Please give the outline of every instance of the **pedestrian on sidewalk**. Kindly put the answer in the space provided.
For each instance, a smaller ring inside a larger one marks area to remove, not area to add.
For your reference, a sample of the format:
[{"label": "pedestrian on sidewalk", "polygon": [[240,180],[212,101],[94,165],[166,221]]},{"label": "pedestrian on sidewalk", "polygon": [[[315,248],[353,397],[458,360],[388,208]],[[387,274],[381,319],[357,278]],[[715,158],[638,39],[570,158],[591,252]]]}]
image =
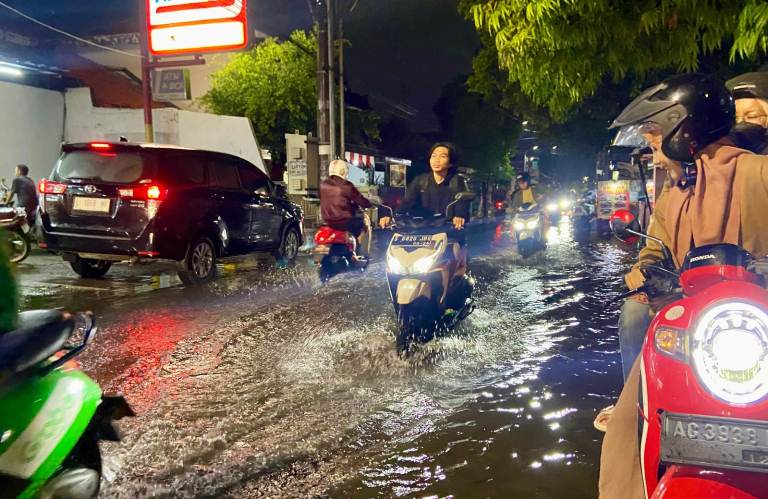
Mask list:
[{"label": "pedestrian on sidewalk", "polygon": [[4,203],[9,205],[15,196],[16,200],[14,206],[24,208],[26,212],[29,225],[34,227],[36,220],[36,213],[38,205],[37,189],[34,181],[29,178],[29,167],[23,164],[19,164],[16,168],[16,176],[13,181],[11,188]]}]

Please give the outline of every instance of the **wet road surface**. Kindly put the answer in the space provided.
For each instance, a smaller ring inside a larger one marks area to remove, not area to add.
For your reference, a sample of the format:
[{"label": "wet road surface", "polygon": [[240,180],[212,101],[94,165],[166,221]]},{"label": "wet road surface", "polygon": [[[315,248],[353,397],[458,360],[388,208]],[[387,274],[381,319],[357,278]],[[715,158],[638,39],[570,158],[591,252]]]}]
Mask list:
[{"label": "wet road surface", "polygon": [[[546,256],[527,263],[514,256],[506,226],[470,237],[478,309],[456,332],[423,346],[405,360],[394,352],[395,323],[381,263],[374,263],[365,275],[346,275],[321,287],[308,262],[275,271],[266,263],[252,262],[203,289],[184,289],[167,276],[165,285],[155,285],[164,272],[140,276],[118,274],[116,284],[91,283],[98,291],[72,290],[62,276],[63,291],[26,296],[27,306],[75,305],[97,311],[101,326],[97,340],[81,360],[84,368],[100,382],[106,392],[123,392],[139,416],[123,422],[124,442],[103,445],[105,476],[103,497],[595,497],[601,435],[591,426],[596,412],[616,397],[621,377],[616,334],[617,306],[609,303],[628,264],[628,253],[608,242],[575,243],[566,221],[552,235]],[[139,287],[126,296],[120,283]]]}]

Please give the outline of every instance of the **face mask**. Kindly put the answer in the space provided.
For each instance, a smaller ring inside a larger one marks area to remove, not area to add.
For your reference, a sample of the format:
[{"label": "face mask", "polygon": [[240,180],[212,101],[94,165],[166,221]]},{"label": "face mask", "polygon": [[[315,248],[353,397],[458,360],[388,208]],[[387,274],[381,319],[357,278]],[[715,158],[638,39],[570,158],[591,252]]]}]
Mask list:
[{"label": "face mask", "polygon": [[759,125],[746,122],[741,122],[733,126],[731,133],[731,137],[738,146],[756,153],[761,153],[768,144],[767,130]]}]

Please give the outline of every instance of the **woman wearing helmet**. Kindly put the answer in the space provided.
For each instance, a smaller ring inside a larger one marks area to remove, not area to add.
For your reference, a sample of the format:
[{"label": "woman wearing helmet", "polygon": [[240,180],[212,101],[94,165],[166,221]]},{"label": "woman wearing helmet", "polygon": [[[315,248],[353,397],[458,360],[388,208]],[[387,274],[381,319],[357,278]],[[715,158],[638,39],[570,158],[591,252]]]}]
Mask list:
[{"label": "woman wearing helmet", "polygon": [[740,147],[750,150],[757,154],[768,154],[768,72],[753,72],[740,75],[730,80],[726,84],[735,100],[736,123],[729,137]]},{"label": "woman wearing helmet", "polygon": [[[768,157],[758,156],[739,148],[727,137],[735,120],[733,98],[722,83],[711,77],[699,74],[687,74],[673,77],[645,91],[622,112],[611,128],[640,126],[642,135],[653,150],[654,161],[670,171],[672,180],[660,196],[649,227],[649,234],[661,240],[671,251],[675,266],[679,267],[690,248],[708,244],[725,243],[738,244],[759,258],[768,254],[768,231],[764,230],[764,215],[768,210]],[[638,355],[652,314],[652,307],[648,305],[630,310],[624,305],[620,326],[620,341],[622,358],[627,376],[622,393],[608,421],[601,457],[600,494],[604,499],[644,497],[637,442],[637,399],[640,383]],[[638,264],[625,279],[629,289],[638,289],[646,280],[641,267],[663,260],[661,247],[651,242],[641,251]]]},{"label": "woman wearing helmet", "polygon": [[525,172],[517,176],[516,181],[516,188],[511,197],[511,203],[510,205],[513,212],[520,208],[523,204],[532,204],[537,202],[537,197],[531,185],[531,179],[529,173]]}]

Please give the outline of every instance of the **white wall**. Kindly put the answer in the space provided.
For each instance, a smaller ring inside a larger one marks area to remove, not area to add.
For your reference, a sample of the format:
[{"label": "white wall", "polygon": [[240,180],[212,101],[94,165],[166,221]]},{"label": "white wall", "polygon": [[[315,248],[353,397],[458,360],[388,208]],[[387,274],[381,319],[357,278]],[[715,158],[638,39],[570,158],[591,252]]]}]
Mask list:
[{"label": "white wall", "polygon": [[58,157],[63,136],[63,126],[64,96],[58,92],[4,82],[0,82],[0,155],[0,178],[6,178],[9,186],[14,175],[15,165],[22,163],[30,167],[30,177],[36,180],[50,173]]},{"label": "white wall", "polygon": [[[265,166],[249,120],[242,117],[221,116],[198,112],[184,111],[172,108],[152,110],[156,143],[176,145],[228,153],[241,157],[251,162],[266,172]],[[144,142],[143,109],[131,109],[94,108],[92,104],[89,88],[69,89],[66,94],[67,111],[65,132],[66,142],[86,142],[94,140],[117,141],[122,135],[130,141]]]}]

